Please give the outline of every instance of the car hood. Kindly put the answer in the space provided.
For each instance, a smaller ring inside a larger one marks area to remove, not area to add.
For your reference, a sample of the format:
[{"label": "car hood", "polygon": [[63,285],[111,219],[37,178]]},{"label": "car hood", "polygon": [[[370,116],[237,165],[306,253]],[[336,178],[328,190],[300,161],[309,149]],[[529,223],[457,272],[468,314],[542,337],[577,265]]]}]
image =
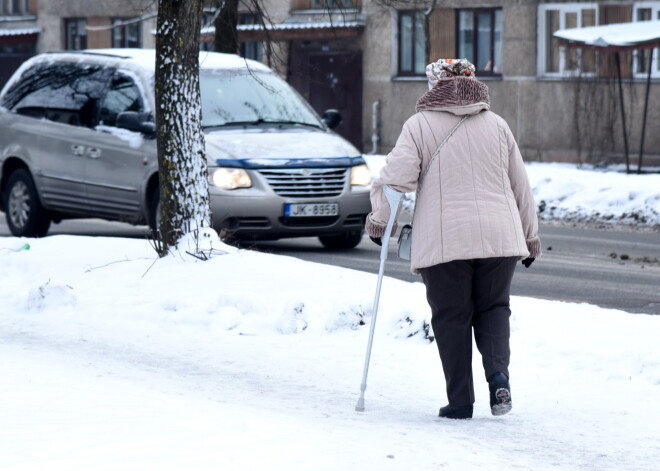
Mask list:
[{"label": "car hood", "polygon": [[361,159],[361,153],[353,146],[337,134],[321,130],[294,128],[264,128],[226,129],[205,134],[207,157],[210,165],[253,168],[279,166],[344,165],[336,159],[346,160],[346,166],[354,165],[356,159]]}]

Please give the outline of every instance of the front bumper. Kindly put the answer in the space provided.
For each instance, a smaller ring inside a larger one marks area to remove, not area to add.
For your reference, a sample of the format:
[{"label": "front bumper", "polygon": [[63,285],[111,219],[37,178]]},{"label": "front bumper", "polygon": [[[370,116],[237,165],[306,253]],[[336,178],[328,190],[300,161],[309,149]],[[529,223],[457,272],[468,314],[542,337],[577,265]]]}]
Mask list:
[{"label": "front bumper", "polygon": [[[239,238],[247,238],[269,240],[293,237],[313,237],[339,235],[349,232],[361,231],[364,227],[365,219],[371,208],[369,190],[362,188],[354,189],[347,183],[339,196],[331,197],[308,197],[302,198],[284,197],[277,194],[257,172],[250,172],[253,184],[251,188],[229,191],[221,190],[214,186],[210,186],[210,201],[213,227],[219,231],[224,230]],[[284,206],[288,203],[338,203],[339,211],[338,216],[290,218],[284,217]]]}]

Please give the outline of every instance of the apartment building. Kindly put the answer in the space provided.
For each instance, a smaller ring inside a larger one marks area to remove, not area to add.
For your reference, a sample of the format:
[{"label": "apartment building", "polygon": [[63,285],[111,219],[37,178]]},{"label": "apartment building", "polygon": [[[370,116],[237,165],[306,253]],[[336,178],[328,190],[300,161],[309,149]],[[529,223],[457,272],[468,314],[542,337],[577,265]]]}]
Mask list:
[{"label": "apartment building", "polygon": [[[264,61],[281,73],[319,111],[337,107],[345,118],[338,131],[365,152],[386,153],[393,146],[404,121],[413,114],[416,100],[426,91],[425,64],[438,58],[467,57],[476,65],[478,77],[489,85],[493,110],[507,120],[527,160],[583,162],[621,162],[624,150],[616,75],[611,53],[565,48],[552,36],[559,29],[627,22],[660,20],[660,0],[603,0],[597,1],[499,0],[265,0],[263,13],[241,3],[239,33],[241,55]],[[39,0],[37,12],[36,0],[0,0],[3,7],[23,6],[24,20],[14,23],[29,30],[37,51],[109,47],[154,47],[155,2],[143,0]],[[660,112],[660,53],[657,49],[628,52],[621,55],[624,100],[631,155],[638,151],[649,58],[652,78],[645,148],[645,162],[650,165],[660,165]],[[207,48],[213,32],[207,29],[202,36]],[[0,45],[5,35],[7,21],[0,23]]]},{"label": "apartment building", "polygon": [[[660,19],[660,1],[608,1],[450,0],[431,2],[400,2],[365,0],[291,0],[287,8],[278,0],[274,3],[272,23],[266,30],[253,25],[239,26],[241,37],[247,40],[263,39],[265,34],[282,46],[279,55],[286,58],[288,80],[319,109],[332,105],[349,115],[348,125],[351,131],[361,136],[359,143],[364,151],[386,152],[394,145],[402,124],[414,111],[414,103],[426,90],[425,65],[433,59],[450,57],[466,57],[476,64],[478,77],[488,83],[491,93],[492,109],[508,121],[526,158],[533,160],[585,162],[620,162],[623,156],[623,143],[613,55],[592,51],[567,50],[551,35],[559,29]],[[656,91],[660,77],[660,60],[656,49],[622,54],[623,91],[631,155],[638,151],[649,54],[652,54],[652,81],[647,128],[660,123],[660,94]],[[660,133],[647,131],[645,148],[647,164],[660,163]],[[349,116],[360,109],[361,123]]]}]

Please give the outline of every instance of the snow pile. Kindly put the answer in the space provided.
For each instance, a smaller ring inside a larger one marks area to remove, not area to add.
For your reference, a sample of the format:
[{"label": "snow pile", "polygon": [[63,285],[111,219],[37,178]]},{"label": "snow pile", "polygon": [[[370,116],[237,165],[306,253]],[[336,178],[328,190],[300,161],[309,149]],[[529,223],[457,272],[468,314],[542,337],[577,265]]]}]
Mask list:
[{"label": "snow pile", "polygon": [[[573,164],[551,163],[527,163],[526,168],[537,204],[539,217],[546,222],[581,223],[595,224],[601,226],[627,226],[656,230],[660,230],[660,173],[648,174],[625,174],[617,167],[602,169],[586,166],[578,168]],[[365,157],[374,176],[378,178],[380,170],[385,163],[385,155],[371,155]],[[409,193],[404,200],[404,211],[411,213],[414,203],[415,193]]]},{"label": "snow pile", "polygon": [[147,241],[67,236],[30,240],[0,237],[0,390],[3,396],[0,411],[0,470],[133,470],[154,469],[237,470],[286,469],[483,470],[506,469],[545,470],[646,470],[657,468],[660,380],[660,317],[628,314],[591,306],[515,297],[512,301],[512,414],[497,418],[490,416],[487,389],[476,348],[474,362],[476,399],[474,420],[457,422],[436,418],[438,408],[445,404],[444,384],[436,347],[427,334],[429,314],[423,285],[384,278],[364,413],[355,413],[377,275],[223,246],[218,240],[208,245],[217,253],[207,262],[184,253],[158,259]]},{"label": "snow pile", "polygon": [[577,169],[574,165],[554,163],[531,163],[526,166],[539,210],[539,216],[545,220],[557,220],[571,222],[588,222],[609,225],[626,225],[651,228],[656,230],[660,229],[660,174],[627,174],[611,170]]},{"label": "snow pile", "polygon": [[[53,236],[32,242],[30,251],[4,253],[5,265],[13,277],[0,285],[0,298],[10,311],[38,311],[45,317],[79,319],[78,312],[86,312],[84,319],[115,325],[119,323],[146,329],[161,326],[236,331],[242,335],[299,333],[304,331],[323,333],[346,329],[357,329],[371,313],[374,287],[371,274],[320,264],[313,264],[291,257],[275,257],[227,246],[217,239],[198,248],[190,240],[184,239],[175,255],[159,260],[149,242],[106,238]],[[404,337],[423,329],[430,316],[422,285],[417,283],[409,308],[401,312],[395,302],[398,290],[408,284],[395,279],[386,279],[380,314],[384,324],[390,324],[390,332]],[[199,257],[207,252],[212,259],[203,263]],[[3,245],[13,240],[16,245],[21,245],[20,239],[3,239]],[[116,250],[113,255],[107,254],[106,244]],[[405,320],[414,313],[418,320]],[[284,276],[274,274],[274,265]]]}]

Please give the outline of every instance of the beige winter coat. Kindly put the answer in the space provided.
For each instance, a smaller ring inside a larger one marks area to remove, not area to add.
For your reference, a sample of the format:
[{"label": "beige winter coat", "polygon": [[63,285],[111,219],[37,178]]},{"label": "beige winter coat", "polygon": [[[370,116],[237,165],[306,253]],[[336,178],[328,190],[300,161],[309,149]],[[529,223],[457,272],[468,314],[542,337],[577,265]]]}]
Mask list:
[{"label": "beige winter coat", "polygon": [[443,79],[417,102],[417,114],[407,120],[397,141],[371,191],[372,213],[367,217],[366,230],[372,237],[383,237],[390,210],[381,185],[386,184],[401,192],[412,192],[417,190],[420,179],[437,147],[465,114],[469,116],[440,151],[424,180],[417,196],[413,225],[411,271],[454,260],[512,256],[538,258],[541,253],[535,202],[520,152],[509,128],[504,120],[490,110],[487,85],[474,79],[461,77]]}]

